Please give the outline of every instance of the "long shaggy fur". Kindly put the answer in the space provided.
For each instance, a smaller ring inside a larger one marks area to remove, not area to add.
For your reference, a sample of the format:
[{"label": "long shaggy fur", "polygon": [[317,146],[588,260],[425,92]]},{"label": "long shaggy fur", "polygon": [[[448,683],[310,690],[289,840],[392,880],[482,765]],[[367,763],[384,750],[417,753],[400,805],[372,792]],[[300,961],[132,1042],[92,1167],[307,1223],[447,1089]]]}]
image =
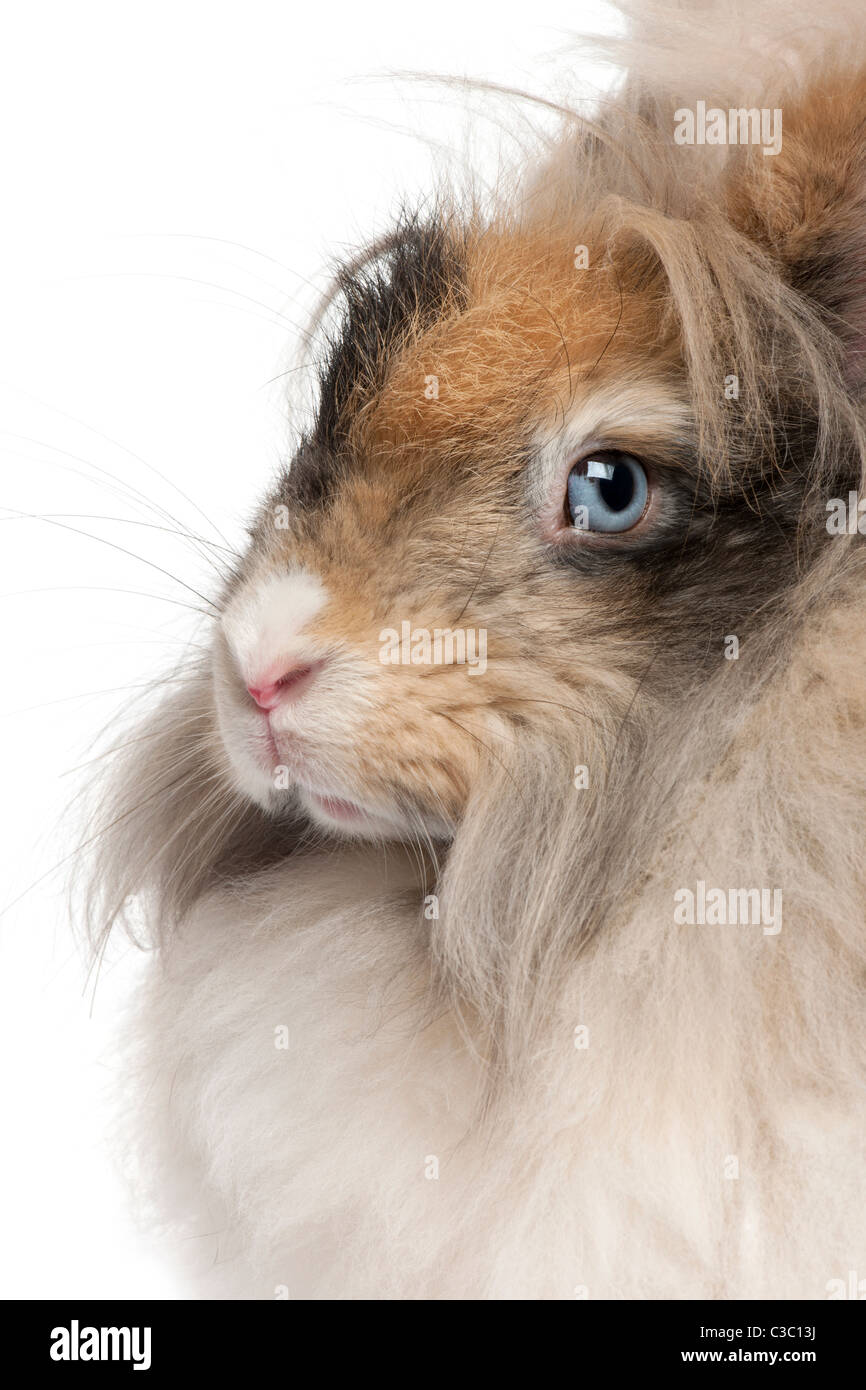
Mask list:
[{"label": "long shaggy fur", "polygon": [[[564,110],[562,136],[499,206],[449,204],[425,222],[410,218],[340,278],[344,323],[322,355],[320,416],[253,526],[250,550],[217,602],[213,651],[150,716],[101,799],[89,915],[96,941],[135,907],[155,956],[130,1051],[141,1176],[201,1257],[201,1289],[242,1296],[339,1298],[826,1297],[830,1282],[866,1265],[862,1148],[866,1107],[866,874],[861,839],[866,797],[866,650],[862,537],[827,535],[825,501],[862,486],[866,244],[866,62],[857,7],[834,0],[817,14],[788,5],[637,5],[616,51],[627,75],[591,120]],[[324,578],[331,602],[311,628],[364,698],[333,708],[327,755],[378,806],[393,792],[407,829],[365,844],[328,833],[295,797],[252,795],[238,777],[231,738],[241,699],[225,633],[251,632],[259,596],[292,566]],[[552,563],[529,522],[523,481],[589,409],[623,410],[618,437],[672,473],[671,540]],[[433,623],[440,614],[491,630],[490,682],[396,672],[380,697],[374,635],[391,618]],[[672,113],[697,102],[782,108],[783,150],[675,147]],[[783,927],[677,925],[673,894],[697,884],[782,890]],[[279,502],[293,515],[288,538],[268,526]],[[575,242],[592,251],[583,281],[572,265]],[[742,639],[738,662],[721,656],[729,633]],[[731,371],[743,387],[736,404],[723,395]],[[575,789],[574,765],[590,768],[589,787]],[[437,409],[422,393],[435,373]]]}]

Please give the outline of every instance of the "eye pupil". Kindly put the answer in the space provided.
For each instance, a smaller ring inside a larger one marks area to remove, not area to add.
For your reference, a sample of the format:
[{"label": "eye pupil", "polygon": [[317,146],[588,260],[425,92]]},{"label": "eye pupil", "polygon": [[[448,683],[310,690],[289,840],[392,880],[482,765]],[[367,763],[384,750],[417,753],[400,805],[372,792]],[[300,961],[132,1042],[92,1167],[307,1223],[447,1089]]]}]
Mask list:
[{"label": "eye pupil", "polygon": [[618,463],[613,470],[613,476],[599,481],[599,491],[604,502],[610,510],[617,512],[624,511],[631,504],[635,491],[635,485],[633,477],[629,469]]}]

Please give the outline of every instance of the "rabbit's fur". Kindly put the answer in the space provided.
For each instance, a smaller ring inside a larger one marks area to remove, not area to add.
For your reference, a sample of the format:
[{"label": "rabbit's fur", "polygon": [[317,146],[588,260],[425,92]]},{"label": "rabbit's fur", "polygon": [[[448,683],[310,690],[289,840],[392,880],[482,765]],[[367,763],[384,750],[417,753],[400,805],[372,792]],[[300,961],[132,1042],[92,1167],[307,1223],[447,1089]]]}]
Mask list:
[{"label": "rabbit's fur", "polygon": [[[862,486],[866,321],[866,61],[857,6],[834,2],[813,15],[788,4],[641,7],[621,50],[630,75],[592,121],[572,119],[542,165],[495,207],[449,203],[401,225],[341,277],[342,322],[322,357],[319,416],[255,520],[248,551],[219,600],[211,650],[139,732],[107,802],[90,910],[100,932],[136,903],[155,954],[136,1032],[136,1123],[143,1170],[198,1233],[220,1291],[247,1296],[410,1298],[819,1297],[866,1263],[863,1149],[866,1112],[866,867],[866,650],[860,534],[829,535],[827,502]],[[573,459],[605,444],[645,461],[654,499],[633,536],[576,536],[560,526],[565,483]],[[782,110],[782,150],[674,144],[674,111],[697,103]],[[486,671],[459,664],[381,664],[382,631],[404,624],[486,632]],[[674,895],[698,886],[781,892],[779,922],[682,925]],[[262,665],[313,666],[312,684],[267,721],[246,692]],[[341,823],[340,797],[365,813]]]}]

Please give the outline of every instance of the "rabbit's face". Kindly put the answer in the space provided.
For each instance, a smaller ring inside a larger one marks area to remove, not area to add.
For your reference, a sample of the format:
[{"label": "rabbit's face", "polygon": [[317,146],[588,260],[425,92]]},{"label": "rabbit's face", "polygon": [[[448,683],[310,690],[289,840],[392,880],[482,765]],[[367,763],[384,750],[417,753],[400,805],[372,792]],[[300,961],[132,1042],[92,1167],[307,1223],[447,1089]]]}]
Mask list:
[{"label": "rabbit's face", "polygon": [[562,750],[563,778],[613,743],[623,722],[661,694],[687,700],[689,683],[708,661],[721,663],[726,636],[740,633],[750,611],[777,588],[795,510],[776,481],[772,523],[733,487],[711,489],[698,468],[687,373],[658,276],[613,256],[596,272],[574,266],[574,232],[451,243],[444,232],[409,228],[371,269],[347,285],[348,315],[323,372],[320,418],[256,522],[251,546],[227,597],[214,652],[217,716],[236,784],[261,805],[275,807],[293,793],[315,823],[353,835],[448,837],[487,760],[507,763],[512,745],[538,739]]}]

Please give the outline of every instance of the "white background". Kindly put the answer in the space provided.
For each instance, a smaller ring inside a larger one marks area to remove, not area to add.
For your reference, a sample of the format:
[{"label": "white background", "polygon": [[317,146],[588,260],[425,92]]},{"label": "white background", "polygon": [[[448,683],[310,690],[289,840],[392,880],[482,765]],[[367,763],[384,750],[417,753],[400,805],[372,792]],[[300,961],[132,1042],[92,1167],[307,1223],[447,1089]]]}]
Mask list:
[{"label": "white background", "polygon": [[[436,173],[474,158],[488,177],[515,149],[502,124],[523,135],[525,110],[396,76],[416,71],[491,79],[555,97],[567,92],[577,60],[560,56],[571,30],[612,24],[596,0],[542,0],[538,3],[385,3],[309,5],[263,0],[198,3],[32,3],[4,8],[0,32],[0,606],[5,675],[0,712],[4,863],[0,893],[0,1049],[2,1084],[0,1297],[162,1297],[180,1294],[164,1250],[135,1230],[109,1152],[114,1031],[144,958],[117,947],[93,988],[70,930],[63,862],[87,831],[69,806],[92,740],[136,689],[173,661],[194,632],[196,614],[182,606],[210,583],[206,566],[189,544],[156,526],[174,526],[233,543],[303,418],[287,402],[304,324],[334,261],[382,231],[404,196],[410,204],[431,190]],[[607,74],[582,59],[580,73],[599,83]]]}]

